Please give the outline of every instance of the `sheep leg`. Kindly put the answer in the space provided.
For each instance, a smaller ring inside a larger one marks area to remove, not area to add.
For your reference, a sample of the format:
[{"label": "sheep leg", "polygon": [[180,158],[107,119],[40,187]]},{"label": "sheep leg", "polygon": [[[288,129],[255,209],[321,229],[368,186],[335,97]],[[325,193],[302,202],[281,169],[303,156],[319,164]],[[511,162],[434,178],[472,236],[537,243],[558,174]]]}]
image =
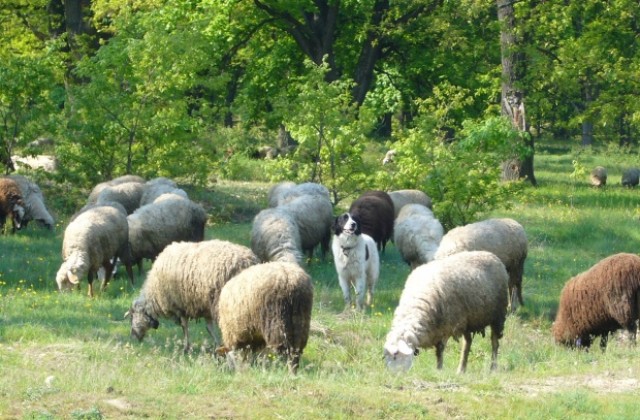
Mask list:
[{"label": "sheep leg", "polygon": [[492,354],[491,366],[490,370],[496,370],[497,368],[497,361],[499,345],[499,335],[492,327],[491,332]]},{"label": "sheep leg", "polygon": [[221,341],[221,340],[213,322],[213,321],[209,320],[208,322],[207,320],[206,326],[207,330],[214,341],[214,344],[216,347],[220,345]]},{"label": "sheep leg", "polygon": [[606,349],[608,342],[608,333],[604,333],[601,335],[600,342],[600,348],[603,353]]},{"label": "sheep leg", "polygon": [[509,295],[510,311],[511,313],[515,313],[517,306],[516,301],[517,303],[519,293],[518,292],[518,288],[514,285],[510,283],[509,286]]},{"label": "sheep leg", "polygon": [[105,276],[103,281],[102,282],[101,287],[101,291],[105,290],[112,276],[113,270],[115,263],[110,260],[106,263],[102,265],[105,271]]},{"label": "sheep leg", "polygon": [[125,262],[125,268],[128,276],[130,280],[131,285],[134,286],[134,277],[133,270],[131,262],[127,262],[126,264]]},{"label": "sheep leg", "polygon": [[460,361],[457,373],[460,374],[465,372],[469,353],[470,351],[472,340],[472,336],[470,332],[465,332],[463,336],[463,344],[462,348]]},{"label": "sheep leg", "polygon": [[442,341],[440,341],[436,344],[435,348],[437,361],[437,369],[441,370],[443,367],[443,355],[446,343]]},{"label": "sheep leg", "polygon": [[93,288],[94,274],[92,271],[89,271],[88,276],[88,296],[92,298],[94,296],[93,292]]},{"label": "sheep leg", "polygon": [[187,317],[181,317],[180,319],[180,323],[183,330],[184,340],[184,352],[187,353],[190,349],[189,331],[188,327],[188,323],[189,321]]}]

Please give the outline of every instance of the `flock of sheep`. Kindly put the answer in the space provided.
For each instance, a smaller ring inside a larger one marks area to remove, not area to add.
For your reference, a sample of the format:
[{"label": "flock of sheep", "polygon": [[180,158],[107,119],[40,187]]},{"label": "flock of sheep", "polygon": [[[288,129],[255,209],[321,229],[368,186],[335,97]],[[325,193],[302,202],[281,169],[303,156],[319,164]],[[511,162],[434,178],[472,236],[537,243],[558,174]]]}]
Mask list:
[{"label": "flock of sheep", "polygon": [[[324,260],[332,239],[332,225],[336,221],[328,190],[320,184],[283,182],[270,188],[267,207],[253,219],[250,248],[222,240],[203,240],[207,213],[170,179],[158,178],[148,181],[136,176],[125,176],[97,185],[88,197],[87,204],[72,217],[64,232],[62,263],[55,279],[61,291],[77,286],[84,277],[89,281],[89,296],[93,296],[93,282],[103,270],[102,286],[106,287],[118,260],[134,283],[133,267],[146,259],[154,261],[139,292],[125,316],[131,319],[131,335],[142,341],[149,329],[158,328],[160,319],[172,319],[183,327],[185,351],[190,348],[188,322],[193,319],[205,319],[210,336],[231,365],[267,348],[281,356],[294,373],[309,337],[313,299],[313,283],[305,270],[306,260],[318,247]],[[499,344],[508,310],[514,312],[522,302],[522,276],[529,246],[524,228],[513,219],[489,219],[445,231],[432,212],[430,198],[419,190],[403,190],[391,192],[370,191],[357,198],[348,210],[362,222],[362,231],[377,244],[377,253],[383,254],[387,242],[391,240],[412,270],[405,284],[383,347],[386,364],[391,370],[407,370],[420,349],[435,348],[438,368],[442,368],[444,350],[449,338],[464,338],[458,371],[464,373],[473,335],[491,329],[492,369],[496,368]],[[603,349],[609,334],[624,327],[634,342],[640,309],[640,256],[617,253],[568,281],[561,293],[559,308],[552,332],[556,342],[573,347],[589,347],[593,338],[598,336]],[[0,202],[8,216],[15,212],[19,221],[36,220],[51,228],[54,220],[46,210],[40,189],[24,177],[1,178]],[[16,194],[12,182],[20,187]]]}]

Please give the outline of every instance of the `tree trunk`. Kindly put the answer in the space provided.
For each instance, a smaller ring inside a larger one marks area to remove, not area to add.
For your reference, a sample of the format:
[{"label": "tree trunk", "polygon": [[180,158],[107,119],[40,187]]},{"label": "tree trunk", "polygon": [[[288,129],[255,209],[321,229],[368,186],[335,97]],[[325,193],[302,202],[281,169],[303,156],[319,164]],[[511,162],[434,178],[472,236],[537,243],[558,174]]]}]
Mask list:
[{"label": "tree trunk", "polygon": [[534,140],[528,131],[524,101],[524,93],[519,89],[518,84],[523,77],[524,69],[522,57],[518,52],[518,42],[515,35],[516,29],[515,13],[512,0],[497,0],[497,9],[498,19],[501,25],[500,43],[501,47],[502,80],[501,85],[501,106],[502,114],[510,118],[515,128],[521,132],[526,145],[530,148],[530,153],[522,159],[511,160],[503,165],[503,168],[511,168],[507,171],[503,170],[503,178],[525,178],[534,186],[538,184],[535,178],[533,161],[534,151]]}]

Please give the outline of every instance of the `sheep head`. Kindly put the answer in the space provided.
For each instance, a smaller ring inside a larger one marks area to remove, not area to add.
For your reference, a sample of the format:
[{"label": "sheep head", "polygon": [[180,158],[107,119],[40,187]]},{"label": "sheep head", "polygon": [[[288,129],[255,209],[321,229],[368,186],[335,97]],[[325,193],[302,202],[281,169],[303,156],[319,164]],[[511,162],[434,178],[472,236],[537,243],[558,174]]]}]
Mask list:
[{"label": "sheep head", "polygon": [[384,355],[387,368],[394,372],[406,372],[411,368],[413,361],[413,357],[417,354],[417,349],[414,349],[408,342],[401,338],[397,340],[388,339],[384,347]]},{"label": "sheep head", "polygon": [[125,318],[130,318],[131,322],[131,336],[135,338],[139,341],[143,340],[148,330],[152,328],[156,330],[159,326],[159,321],[148,313],[145,308],[144,299],[140,298],[134,301],[130,309],[125,314]]}]

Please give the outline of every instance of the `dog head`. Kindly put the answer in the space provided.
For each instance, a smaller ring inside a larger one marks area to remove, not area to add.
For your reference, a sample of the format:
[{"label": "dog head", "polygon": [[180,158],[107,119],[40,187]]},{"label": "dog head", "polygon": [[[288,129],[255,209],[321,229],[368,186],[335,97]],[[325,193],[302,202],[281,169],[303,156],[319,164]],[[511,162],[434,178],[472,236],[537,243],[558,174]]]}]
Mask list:
[{"label": "dog head", "polygon": [[333,232],[336,236],[345,236],[356,235],[356,236],[361,234],[361,225],[360,221],[357,216],[354,216],[349,213],[345,213],[336,217],[333,224],[332,228]]}]

